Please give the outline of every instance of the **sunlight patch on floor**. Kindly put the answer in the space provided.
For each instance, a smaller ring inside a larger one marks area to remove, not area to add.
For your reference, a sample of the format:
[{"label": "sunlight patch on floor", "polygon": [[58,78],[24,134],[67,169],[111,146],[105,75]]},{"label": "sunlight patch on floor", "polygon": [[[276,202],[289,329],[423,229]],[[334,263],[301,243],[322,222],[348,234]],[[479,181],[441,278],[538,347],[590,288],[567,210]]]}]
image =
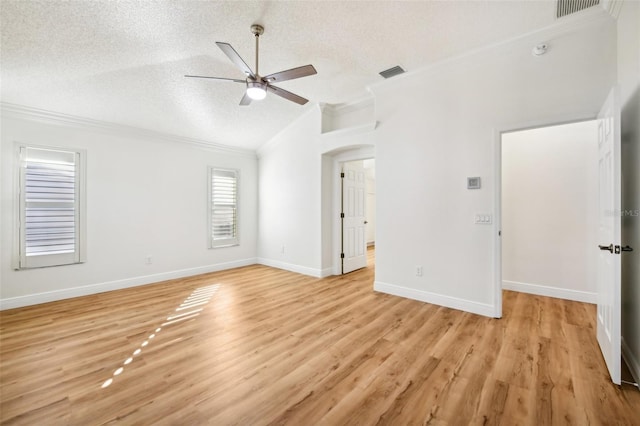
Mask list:
[{"label": "sunlight patch on floor", "polygon": [[174,312],[181,312],[176,314],[170,314],[162,324],[140,344],[140,346],[133,351],[132,356],[128,357],[123,363],[123,365],[115,370],[112,377],[108,379],[102,384],[101,388],[107,388],[113,383],[114,377],[122,374],[124,370],[124,366],[131,364],[134,358],[138,356],[142,353],[142,348],[148,346],[150,342],[164,327],[183,321],[197,317],[204,308],[193,309],[187,312],[181,313],[182,310],[190,309],[199,306],[203,306],[207,304],[212,296],[218,291],[220,284],[216,284],[199,288],[193,291]]}]

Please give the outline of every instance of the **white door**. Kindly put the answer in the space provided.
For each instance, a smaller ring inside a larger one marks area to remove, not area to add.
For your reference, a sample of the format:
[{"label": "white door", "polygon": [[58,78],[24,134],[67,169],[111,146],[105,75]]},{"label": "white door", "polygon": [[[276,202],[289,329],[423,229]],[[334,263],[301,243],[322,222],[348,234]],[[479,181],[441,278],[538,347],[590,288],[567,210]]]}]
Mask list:
[{"label": "white door", "polygon": [[613,382],[619,385],[621,380],[621,263],[620,255],[621,235],[621,225],[620,210],[621,206],[620,117],[620,110],[616,87],[609,94],[598,116],[599,184],[599,222],[598,226],[599,248],[599,253],[597,265],[598,272],[597,281],[597,339]]},{"label": "white door", "polygon": [[343,164],[342,181],[342,272],[344,274],[367,266],[366,243],[366,176],[362,161],[356,161]]}]

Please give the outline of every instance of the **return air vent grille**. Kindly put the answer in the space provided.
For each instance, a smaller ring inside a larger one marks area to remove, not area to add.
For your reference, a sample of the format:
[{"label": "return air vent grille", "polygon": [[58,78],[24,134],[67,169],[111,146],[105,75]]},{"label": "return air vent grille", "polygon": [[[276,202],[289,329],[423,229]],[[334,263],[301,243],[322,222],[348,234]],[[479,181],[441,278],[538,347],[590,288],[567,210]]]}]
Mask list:
[{"label": "return air vent grille", "polygon": [[599,5],[600,0],[557,0],[557,4],[556,17],[559,18],[572,14],[591,7]]},{"label": "return air vent grille", "polygon": [[395,66],[391,68],[390,68],[379,73],[380,75],[386,79],[403,73],[406,71],[401,67],[399,66]]}]

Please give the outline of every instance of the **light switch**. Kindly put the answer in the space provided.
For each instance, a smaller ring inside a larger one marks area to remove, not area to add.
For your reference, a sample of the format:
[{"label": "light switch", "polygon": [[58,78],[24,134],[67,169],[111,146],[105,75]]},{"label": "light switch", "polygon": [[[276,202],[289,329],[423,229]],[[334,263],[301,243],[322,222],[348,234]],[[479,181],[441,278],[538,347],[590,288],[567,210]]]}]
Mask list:
[{"label": "light switch", "polygon": [[487,213],[476,213],[475,216],[475,224],[480,224],[487,225],[492,224],[492,215]]}]

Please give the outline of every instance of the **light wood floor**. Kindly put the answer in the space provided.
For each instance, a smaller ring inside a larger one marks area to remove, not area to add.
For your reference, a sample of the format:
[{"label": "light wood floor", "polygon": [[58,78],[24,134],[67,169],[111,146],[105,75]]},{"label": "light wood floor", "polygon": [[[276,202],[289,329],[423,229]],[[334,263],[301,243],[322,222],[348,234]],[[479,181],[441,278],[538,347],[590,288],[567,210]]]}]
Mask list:
[{"label": "light wood floor", "polygon": [[33,425],[66,424],[83,425],[113,423],[127,424],[302,425],[388,424],[393,425],[422,424],[447,425],[488,424],[522,425],[571,424],[640,424],[640,393],[632,387],[611,385],[594,336],[594,306],[505,291],[503,319],[495,320],[372,291],[373,267],[344,276],[316,279],[262,266],[250,267],[4,312],[0,313],[0,410],[2,423]]}]

